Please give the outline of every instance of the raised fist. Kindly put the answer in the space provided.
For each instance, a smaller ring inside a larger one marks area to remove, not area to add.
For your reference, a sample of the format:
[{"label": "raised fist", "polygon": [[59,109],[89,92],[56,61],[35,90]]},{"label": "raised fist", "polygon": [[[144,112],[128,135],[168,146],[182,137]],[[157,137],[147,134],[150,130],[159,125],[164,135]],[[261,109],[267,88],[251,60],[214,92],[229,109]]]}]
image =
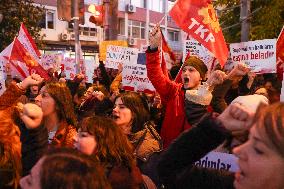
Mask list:
[{"label": "raised fist", "polygon": [[22,111],[20,111],[20,117],[24,123],[27,129],[34,129],[40,126],[43,116],[43,114],[42,109],[38,106],[34,104],[30,103],[28,103],[22,106]]},{"label": "raised fist", "polygon": [[160,47],[161,41],[161,36],[162,38],[161,33],[160,27],[161,26],[157,25],[149,32],[149,44],[151,49],[153,49],[159,47]]},{"label": "raised fist", "polygon": [[34,73],[32,74],[26,78],[21,82],[19,87],[24,90],[26,90],[29,86],[34,85],[38,85],[43,82],[44,78],[43,78],[39,75]]},{"label": "raised fist", "polygon": [[213,87],[219,84],[223,83],[223,82],[227,75],[222,71],[218,70],[214,70],[216,71],[212,72],[208,79],[206,83],[211,87]]},{"label": "raised fist", "polygon": [[233,80],[237,77],[240,77],[246,75],[250,70],[250,68],[245,64],[240,62],[240,63],[237,64],[231,71],[228,75],[228,79]]},{"label": "raised fist", "polygon": [[230,104],[217,118],[219,120],[220,120],[226,129],[233,132],[234,131],[241,131],[248,130],[250,127],[253,120],[254,113],[246,108],[246,107],[241,105],[237,103],[232,103],[234,104]]}]

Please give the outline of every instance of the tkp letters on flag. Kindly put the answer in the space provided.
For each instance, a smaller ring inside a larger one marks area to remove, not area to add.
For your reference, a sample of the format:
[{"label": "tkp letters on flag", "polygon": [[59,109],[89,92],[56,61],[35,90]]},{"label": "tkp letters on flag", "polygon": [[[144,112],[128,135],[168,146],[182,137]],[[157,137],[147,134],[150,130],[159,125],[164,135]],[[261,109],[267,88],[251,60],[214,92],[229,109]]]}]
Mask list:
[{"label": "tkp letters on flag", "polygon": [[219,61],[222,66],[224,65],[227,59],[228,55],[228,51],[216,14],[212,4],[211,5],[211,0],[178,0],[174,6],[169,13],[170,15],[175,21],[177,25],[199,42],[215,55],[215,56]]}]

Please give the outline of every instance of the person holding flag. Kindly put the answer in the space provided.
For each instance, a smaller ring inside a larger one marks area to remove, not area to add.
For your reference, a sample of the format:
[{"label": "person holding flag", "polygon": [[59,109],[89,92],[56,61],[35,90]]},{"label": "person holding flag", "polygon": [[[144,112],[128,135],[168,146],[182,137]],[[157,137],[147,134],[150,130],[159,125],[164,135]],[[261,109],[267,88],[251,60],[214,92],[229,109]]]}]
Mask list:
[{"label": "person holding flag", "polygon": [[[201,85],[201,81],[205,81],[206,78],[207,68],[203,61],[196,57],[189,57],[185,62],[182,67],[182,83],[178,83],[171,81],[168,77],[164,75],[162,69],[160,65],[160,56],[159,49],[160,51],[161,38],[162,38],[159,25],[158,25],[150,32],[149,39],[150,45],[146,53],[146,64],[148,76],[156,90],[160,94],[162,101],[166,108],[165,116],[161,130],[161,136],[163,140],[166,149],[174,139],[181,133],[185,130],[189,129],[192,126],[187,122],[184,109],[185,109],[185,90],[191,90],[196,89]],[[214,71],[211,75],[207,81],[207,85],[211,87],[222,82],[225,76],[224,72],[218,71]]]}]

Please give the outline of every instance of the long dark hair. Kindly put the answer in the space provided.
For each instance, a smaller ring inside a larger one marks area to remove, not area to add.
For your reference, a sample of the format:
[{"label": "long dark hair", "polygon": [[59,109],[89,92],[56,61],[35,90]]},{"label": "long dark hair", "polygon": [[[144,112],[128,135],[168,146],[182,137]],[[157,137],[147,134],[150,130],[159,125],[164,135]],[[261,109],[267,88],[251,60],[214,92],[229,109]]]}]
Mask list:
[{"label": "long dark hair", "polygon": [[88,156],[76,150],[69,148],[54,148],[49,151],[43,158],[44,158],[41,169],[40,176],[41,189],[51,189],[49,188],[58,189],[75,189],[79,188],[90,189],[109,189],[111,188],[105,176],[103,169],[97,164]]},{"label": "long dark hair", "polygon": [[50,96],[55,100],[56,104],[56,109],[60,120],[66,120],[67,123],[76,127],[77,125],[76,115],[75,115],[73,102],[70,90],[69,89],[64,83],[54,82],[50,82],[45,85],[47,91]]},{"label": "long dark hair", "polygon": [[125,93],[118,95],[115,100],[119,99],[120,97],[122,101],[125,106],[130,109],[133,117],[132,118],[132,123],[131,132],[134,133],[135,133],[143,129],[144,127],[145,122],[149,121],[150,117],[149,112],[146,108],[141,96],[138,94],[134,92],[125,92]]},{"label": "long dark hair", "polygon": [[133,145],[129,142],[127,137],[122,131],[115,123],[112,119],[105,117],[97,116],[93,116],[83,119],[81,123],[80,122],[81,128],[80,126],[81,131],[86,132],[95,137],[97,145],[95,152],[93,152],[93,157],[100,162],[104,163],[108,163],[118,165],[123,165],[132,168],[136,164],[135,157],[133,153]]}]

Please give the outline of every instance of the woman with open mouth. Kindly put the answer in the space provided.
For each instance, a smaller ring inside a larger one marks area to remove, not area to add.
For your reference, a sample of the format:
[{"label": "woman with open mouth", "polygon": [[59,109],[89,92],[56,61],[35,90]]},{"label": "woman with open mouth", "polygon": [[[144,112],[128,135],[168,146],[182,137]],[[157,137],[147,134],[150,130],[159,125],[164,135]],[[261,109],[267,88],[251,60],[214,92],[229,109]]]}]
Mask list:
[{"label": "woman with open mouth", "polygon": [[[217,188],[254,189],[266,188],[273,189],[284,189],[284,107],[284,103],[275,103],[271,105],[260,104],[255,114],[252,113],[239,104],[232,104],[218,117],[208,115],[201,120],[197,127],[183,133],[168,149],[163,155],[158,165],[158,172],[166,188],[207,188]],[[227,136],[231,135],[232,131],[241,131],[244,130],[250,130],[249,139],[243,144],[233,149],[233,153],[238,157],[239,170],[234,174],[234,173],[197,167],[192,165],[223,142]]]}]

